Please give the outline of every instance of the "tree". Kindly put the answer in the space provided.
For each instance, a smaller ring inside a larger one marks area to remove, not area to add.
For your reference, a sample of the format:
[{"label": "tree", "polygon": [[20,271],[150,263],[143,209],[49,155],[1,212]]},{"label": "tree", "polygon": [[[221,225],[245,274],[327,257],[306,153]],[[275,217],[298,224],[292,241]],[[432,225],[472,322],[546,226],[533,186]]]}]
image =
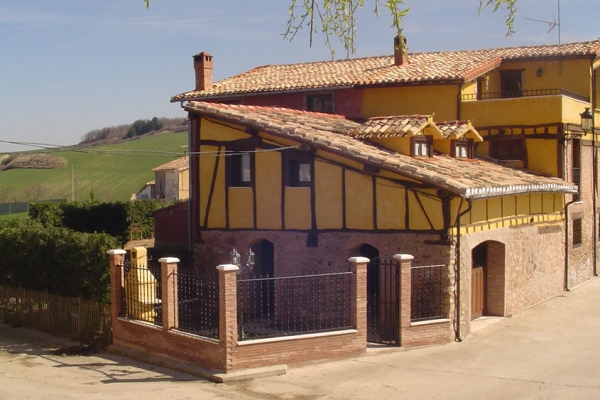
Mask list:
[{"label": "tree", "polygon": [[[313,36],[320,31],[325,35],[325,41],[333,57],[335,53],[332,42],[335,39],[339,40],[344,47],[348,56],[355,51],[355,38],[357,34],[356,21],[356,11],[365,5],[366,0],[290,0],[289,14],[287,29],[283,36],[290,41],[294,39],[299,31],[306,26],[309,30],[309,45],[312,46]],[[397,32],[398,36],[402,36],[402,20],[409,13],[410,9],[400,7],[406,0],[372,0],[375,14],[379,15],[382,5],[387,8],[392,21],[392,26]],[[479,9],[479,14],[486,8],[491,7],[493,12],[506,8],[505,21],[507,27],[506,38],[514,34],[513,25],[517,10],[516,6],[517,0],[480,0]],[[150,5],[150,0],[144,0],[147,9]]]}]

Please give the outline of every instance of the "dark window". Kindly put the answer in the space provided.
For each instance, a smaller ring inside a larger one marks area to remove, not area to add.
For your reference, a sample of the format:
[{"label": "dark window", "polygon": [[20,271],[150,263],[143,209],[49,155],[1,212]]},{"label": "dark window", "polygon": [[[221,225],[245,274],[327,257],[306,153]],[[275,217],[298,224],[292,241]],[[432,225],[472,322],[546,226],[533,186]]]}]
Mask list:
[{"label": "dark window", "polygon": [[416,157],[429,157],[429,158],[433,157],[433,153],[432,138],[431,136],[416,136],[411,138],[411,156]]},{"label": "dark window", "polygon": [[474,158],[473,145],[473,140],[453,140],[452,143],[452,157],[457,158],[470,159]]},{"label": "dark window", "polygon": [[572,144],[572,180],[574,184],[578,185],[579,189],[579,192],[573,195],[573,201],[580,201],[581,189],[581,139],[573,139]]},{"label": "dark window", "polygon": [[286,156],[286,172],[287,186],[297,187],[310,186],[312,181],[312,162],[310,157],[301,153],[294,153],[296,154]]},{"label": "dark window", "polygon": [[229,178],[230,186],[238,187],[243,186],[250,186],[252,182],[252,158],[251,153],[246,152],[229,156]]},{"label": "dark window", "polygon": [[522,70],[506,70],[500,71],[501,77],[501,93],[502,97],[506,98],[515,97],[522,97]]},{"label": "dark window", "polygon": [[579,246],[582,244],[582,220],[583,219],[579,218],[577,219],[573,219],[572,222],[572,242],[574,247]]},{"label": "dark window", "polygon": [[477,78],[476,85],[476,89],[477,91],[476,96],[477,100],[481,100],[483,97],[484,85],[486,81],[487,80],[483,77],[479,77],[481,78]]},{"label": "dark window", "polygon": [[524,142],[520,138],[515,140],[497,140],[492,143],[492,157],[502,160],[522,160],[524,152]]},{"label": "dark window", "polygon": [[333,113],[333,94],[319,94],[317,95],[308,95],[306,98],[306,110],[309,111],[327,113]]}]

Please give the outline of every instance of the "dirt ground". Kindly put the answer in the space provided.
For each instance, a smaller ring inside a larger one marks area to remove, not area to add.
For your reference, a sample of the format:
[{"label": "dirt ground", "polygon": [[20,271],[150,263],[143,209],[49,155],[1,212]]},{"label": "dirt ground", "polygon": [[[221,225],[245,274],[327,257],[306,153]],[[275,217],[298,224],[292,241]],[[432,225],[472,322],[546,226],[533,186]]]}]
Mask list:
[{"label": "dirt ground", "polygon": [[366,356],[316,365],[292,366],[285,375],[221,384],[213,383],[187,374],[149,365],[104,352],[85,356],[68,356],[54,353],[56,349],[65,348],[76,343],[24,328],[15,328],[0,323],[0,399],[165,399],[462,399],[600,399],[600,280],[596,278],[586,285],[510,318],[496,319],[486,327],[470,335],[459,343],[407,351],[400,349],[371,349]]}]

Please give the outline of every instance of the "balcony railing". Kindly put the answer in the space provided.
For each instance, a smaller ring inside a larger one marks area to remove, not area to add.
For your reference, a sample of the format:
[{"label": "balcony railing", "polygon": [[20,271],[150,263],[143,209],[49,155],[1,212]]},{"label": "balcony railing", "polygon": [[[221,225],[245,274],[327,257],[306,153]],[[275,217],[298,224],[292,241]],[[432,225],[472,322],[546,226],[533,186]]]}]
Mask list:
[{"label": "balcony railing", "polygon": [[526,90],[510,92],[489,92],[485,93],[463,94],[461,97],[462,100],[480,100],[499,99],[523,97],[530,97],[554,95],[564,95],[582,101],[589,102],[589,97],[567,90],[558,88],[552,89],[544,89]]}]

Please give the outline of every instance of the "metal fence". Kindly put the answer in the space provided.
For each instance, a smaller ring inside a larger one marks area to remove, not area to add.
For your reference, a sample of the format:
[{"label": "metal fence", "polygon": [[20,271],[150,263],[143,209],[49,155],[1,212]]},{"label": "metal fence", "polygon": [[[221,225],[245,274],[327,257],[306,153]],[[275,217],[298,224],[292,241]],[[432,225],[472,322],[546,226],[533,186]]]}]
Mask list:
[{"label": "metal fence", "polygon": [[416,266],[411,269],[412,286],[411,295],[411,322],[420,321],[433,319],[444,318],[442,310],[443,294],[443,271],[446,265],[434,265],[432,266]]},{"label": "metal fence", "polygon": [[124,282],[125,294],[123,298],[123,317],[147,322],[162,326],[162,301],[160,264],[148,261],[148,266],[132,266],[130,262],[125,261],[124,267],[125,271]]},{"label": "metal fence", "polygon": [[353,328],[355,324],[352,315],[352,272],[333,273],[297,276],[248,279],[238,279],[238,340],[277,337]]},{"label": "metal fence", "polygon": [[219,335],[219,285],[218,276],[198,276],[191,273],[176,273],[173,280],[174,290],[176,290],[178,299],[177,310],[178,329],[187,332],[206,337],[218,339]]},{"label": "metal fence", "polygon": [[81,342],[105,346],[111,343],[111,324],[110,305],[82,299],[8,286],[0,285],[0,318],[3,322],[27,327],[70,338]]},{"label": "metal fence", "polygon": [[[7,215],[21,213],[28,212],[31,203],[27,202],[14,202],[12,203],[6,203],[0,204],[0,215]],[[65,199],[53,199],[49,200],[43,200],[43,202],[62,202],[67,200]]]}]

